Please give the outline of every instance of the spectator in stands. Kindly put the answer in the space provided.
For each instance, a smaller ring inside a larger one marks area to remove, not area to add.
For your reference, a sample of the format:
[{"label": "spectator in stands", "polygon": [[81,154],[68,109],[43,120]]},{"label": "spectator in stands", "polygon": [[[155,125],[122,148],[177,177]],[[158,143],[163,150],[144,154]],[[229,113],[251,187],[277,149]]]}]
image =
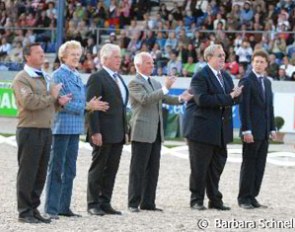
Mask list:
[{"label": "spectator in stands", "polygon": [[11,49],[11,44],[8,42],[7,41],[6,37],[2,37],[1,39],[0,52],[0,60],[6,60]]},{"label": "spectator in stands", "polygon": [[194,62],[194,60],[193,56],[188,56],[188,62],[183,65],[182,73],[183,73],[187,74],[184,76],[191,77],[192,77],[195,71],[196,65]]},{"label": "spectator in stands", "polygon": [[293,72],[290,78],[290,81],[295,81],[295,72]]},{"label": "spectator in stands", "polygon": [[276,34],[275,37],[275,39],[270,41],[271,51],[274,55],[275,53],[276,58],[281,59],[282,59],[285,54],[286,50],[286,41],[282,38],[278,35],[280,34]]},{"label": "spectator in stands", "polygon": [[251,3],[250,1],[246,1],[244,4],[243,8],[240,13],[240,23],[242,24],[246,24],[248,28],[250,25],[251,27],[252,20],[254,16],[254,12],[252,8]]},{"label": "spectator in stands", "polygon": [[228,62],[225,65],[225,69],[229,71],[230,74],[234,76],[238,74],[239,72],[239,65],[237,61],[236,60],[236,55],[234,54],[230,54]]},{"label": "spectator in stands", "polygon": [[226,20],[221,17],[223,16],[219,13],[218,12],[215,21],[214,19],[213,26],[214,30],[218,29],[217,28],[218,23],[222,23],[222,28],[220,29],[225,30],[226,26]]},{"label": "spectator in stands", "polygon": [[168,61],[167,68],[167,73],[168,75],[172,75],[171,73],[173,72],[173,68],[176,68],[177,73],[181,73],[182,68],[182,64],[181,61],[177,60],[177,58],[178,54],[176,50],[172,50],[172,52],[170,52],[170,60]]},{"label": "spectator in stands", "polygon": [[240,79],[244,78],[244,77],[246,73],[246,69],[245,71],[244,65],[240,64],[239,65],[239,71],[237,75],[236,74],[235,79],[241,80]]},{"label": "spectator in stands", "polygon": [[278,75],[279,65],[277,61],[276,60],[276,56],[274,54],[270,54],[269,57],[269,63],[266,71],[267,71],[268,76],[269,76],[275,80],[277,79]]},{"label": "spectator in stands", "polygon": [[236,54],[238,57],[238,59],[239,63],[243,65],[246,71],[248,65],[251,61],[251,57],[253,53],[253,49],[250,46],[249,42],[247,40],[243,40],[242,45],[236,50]]},{"label": "spectator in stands", "polygon": [[125,26],[130,24],[130,10],[131,6],[129,2],[129,0],[122,0],[124,1],[120,1],[120,3],[118,11],[119,16],[120,28],[124,28]]},{"label": "spectator in stands", "polygon": [[51,73],[52,71],[50,63],[48,59],[46,59],[45,58],[44,63],[42,67],[42,70],[46,73]]},{"label": "spectator in stands", "polygon": [[279,67],[285,70],[287,76],[290,77],[291,77],[292,74],[295,70],[295,66],[293,66],[293,65],[289,63],[289,59],[288,56],[284,56],[282,62],[283,60],[283,64]]},{"label": "spectator in stands", "polygon": [[166,40],[165,36],[164,36],[162,31],[157,31],[156,42],[159,46],[162,52],[163,50],[164,52]]},{"label": "spectator in stands", "polygon": [[86,73],[91,73],[95,71],[95,64],[93,58],[93,54],[92,56],[91,52],[86,52],[86,54],[84,60],[82,61],[82,65],[81,67],[83,72]]},{"label": "spectator in stands", "polygon": [[8,60],[12,62],[21,63],[23,62],[23,50],[22,43],[20,41],[16,41],[13,45],[11,50],[8,53]]},{"label": "spectator in stands", "polygon": [[277,78],[274,79],[281,81],[286,81],[290,80],[290,76],[288,76],[284,67],[280,67],[278,71],[278,75]]},{"label": "spectator in stands", "polygon": [[162,18],[166,21],[168,20],[168,16],[170,12],[169,12],[165,3],[161,3],[160,6],[160,8],[158,12],[160,14],[161,18]]},{"label": "spectator in stands", "polygon": [[127,35],[126,31],[125,30],[121,30],[120,32],[119,45],[122,51],[122,52],[126,52],[126,50],[131,40]]},{"label": "spectator in stands", "polygon": [[165,46],[165,50],[167,54],[167,47],[170,46],[172,50],[173,49],[175,50],[177,48],[178,44],[178,40],[177,40],[175,32],[171,31],[170,33],[169,31],[168,38],[166,40]]}]

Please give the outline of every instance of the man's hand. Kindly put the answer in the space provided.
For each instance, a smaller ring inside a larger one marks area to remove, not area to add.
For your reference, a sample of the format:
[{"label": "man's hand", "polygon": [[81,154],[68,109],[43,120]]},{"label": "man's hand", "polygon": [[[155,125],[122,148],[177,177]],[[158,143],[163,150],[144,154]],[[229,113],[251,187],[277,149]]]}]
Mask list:
[{"label": "man's hand", "polygon": [[58,97],[58,101],[59,105],[63,106],[65,105],[72,100],[72,94],[70,94],[72,93],[61,96]]},{"label": "man's hand", "polygon": [[97,146],[102,146],[103,142],[102,141],[102,137],[101,133],[95,133],[97,134],[93,134],[91,137],[92,143]]},{"label": "man's hand", "polygon": [[241,92],[242,94],[243,84],[242,86],[238,86],[234,88],[230,94],[232,98],[232,99],[237,97],[240,96]]},{"label": "man's hand", "polygon": [[165,87],[168,89],[170,89],[172,85],[173,85],[177,78],[174,76],[168,76],[166,77],[165,78]]},{"label": "man's hand", "polygon": [[186,102],[193,98],[193,96],[194,95],[190,94],[189,90],[185,90],[180,96],[180,98],[181,100]]},{"label": "man's hand", "polygon": [[244,134],[243,137],[243,141],[246,143],[253,143],[254,141],[253,135],[249,133],[250,134]]},{"label": "man's hand", "polygon": [[93,111],[101,111],[105,112],[109,109],[109,105],[108,102],[100,101],[101,97],[97,98],[98,97],[93,97],[86,105],[86,110]]},{"label": "man's hand", "polygon": [[60,91],[62,87],[62,83],[58,83],[60,84],[56,84],[51,87],[51,93],[50,91],[51,96],[55,98],[56,99],[58,98],[59,94]]},{"label": "man's hand", "polygon": [[277,133],[274,131],[272,131],[270,135],[271,139],[274,141],[278,140],[277,139]]}]

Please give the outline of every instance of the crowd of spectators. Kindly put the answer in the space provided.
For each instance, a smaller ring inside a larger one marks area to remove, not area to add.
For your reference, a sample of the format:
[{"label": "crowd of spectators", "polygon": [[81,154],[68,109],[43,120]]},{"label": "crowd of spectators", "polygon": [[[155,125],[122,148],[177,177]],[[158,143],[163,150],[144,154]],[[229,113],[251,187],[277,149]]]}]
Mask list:
[{"label": "crowd of spectators", "polygon": [[[242,78],[244,74],[249,68],[253,51],[258,48],[263,48],[270,53],[270,63],[267,75],[275,80],[295,80],[295,35],[295,1],[289,0],[270,1],[258,0],[247,1],[243,0],[191,0],[175,1],[173,7],[168,8],[164,2],[153,0],[68,0],[66,4],[65,23],[65,40],[73,39],[81,42],[84,48],[80,68],[81,72],[90,73],[100,68],[99,49],[101,45],[106,42],[118,44],[122,48],[123,54],[121,74],[134,74],[133,57],[139,51],[147,51],[151,53],[155,61],[154,75],[173,75],[185,77],[190,77],[206,64],[202,57],[204,49],[210,44],[219,43],[223,45],[227,55],[226,69],[235,78]],[[55,30],[57,19],[57,0],[51,0],[1,0],[0,5],[0,34],[1,38],[0,51],[0,61],[10,62],[14,64],[22,64],[22,47],[33,42],[40,42],[46,52],[55,52]],[[57,68],[59,64],[57,59],[54,63],[47,65],[48,70]]]}]

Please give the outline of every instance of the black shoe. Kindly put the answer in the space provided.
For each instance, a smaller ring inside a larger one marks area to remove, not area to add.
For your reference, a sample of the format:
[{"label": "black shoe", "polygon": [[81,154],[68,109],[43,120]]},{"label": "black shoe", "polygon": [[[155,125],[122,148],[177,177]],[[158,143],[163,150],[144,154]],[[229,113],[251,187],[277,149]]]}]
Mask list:
[{"label": "black shoe", "polygon": [[133,213],[137,213],[141,211],[136,207],[128,207],[128,210]]},{"label": "black shoe", "polygon": [[163,209],[158,208],[154,207],[151,208],[147,207],[142,207],[140,208],[141,210],[154,211],[163,212]]},{"label": "black shoe", "polygon": [[45,223],[49,223],[51,222],[51,218],[45,215],[46,216],[42,216],[38,210],[34,210],[33,215],[35,218],[41,222]]},{"label": "black shoe", "polygon": [[68,212],[64,213],[60,213],[57,215],[68,217],[83,217],[81,215],[73,213],[70,209]]},{"label": "black shoe", "polygon": [[240,207],[244,209],[254,209],[254,206],[252,204],[248,203],[243,203],[239,204]]},{"label": "black shoe", "polygon": [[209,201],[208,208],[211,209],[215,209],[223,211],[226,211],[232,209],[229,207],[224,205],[223,203],[219,204],[214,204],[210,202]]},{"label": "black shoe", "polygon": [[118,215],[122,215],[122,214],[121,212],[116,210],[111,207],[113,206],[107,205],[108,206],[102,205],[101,208],[105,213],[106,214]]},{"label": "black shoe", "polygon": [[25,217],[20,217],[19,216],[18,221],[24,223],[28,223],[33,224],[40,223],[40,221],[36,218],[33,216],[23,216]]},{"label": "black shoe", "polygon": [[200,210],[201,211],[202,210],[206,210],[206,208],[203,204],[197,203],[195,203],[192,207],[191,205],[191,209],[196,210]]},{"label": "black shoe", "polygon": [[251,205],[255,208],[260,208],[264,209],[269,208],[265,205],[263,205],[259,203],[255,198],[253,201],[252,199]]},{"label": "black shoe", "polygon": [[101,216],[105,215],[105,213],[102,209],[98,208],[91,208],[86,211],[91,215]]}]

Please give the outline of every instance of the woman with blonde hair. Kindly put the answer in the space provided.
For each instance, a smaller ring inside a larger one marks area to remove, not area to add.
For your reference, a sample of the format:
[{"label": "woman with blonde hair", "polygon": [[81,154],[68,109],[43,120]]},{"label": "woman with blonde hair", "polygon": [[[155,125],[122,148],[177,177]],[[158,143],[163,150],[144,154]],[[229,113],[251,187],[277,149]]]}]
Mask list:
[{"label": "woman with blonde hair", "polygon": [[85,87],[77,70],[82,52],[82,48],[79,42],[73,40],[65,42],[59,49],[58,58],[62,64],[53,74],[54,83],[62,83],[62,87],[61,94],[70,95],[72,96],[72,100],[57,113],[55,118],[52,130],[53,138],[52,149],[49,162],[47,178],[45,212],[49,215],[51,219],[59,219],[58,215],[70,217],[81,215],[73,213],[70,207],[73,185],[73,181],[76,175],[76,163],[79,145],[79,135],[84,133],[84,115],[85,107],[89,110],[97,110],[106,111],[108,108],[108,103],[100,101],[99,98],[94,98],[88,103],[86,103]]}]

